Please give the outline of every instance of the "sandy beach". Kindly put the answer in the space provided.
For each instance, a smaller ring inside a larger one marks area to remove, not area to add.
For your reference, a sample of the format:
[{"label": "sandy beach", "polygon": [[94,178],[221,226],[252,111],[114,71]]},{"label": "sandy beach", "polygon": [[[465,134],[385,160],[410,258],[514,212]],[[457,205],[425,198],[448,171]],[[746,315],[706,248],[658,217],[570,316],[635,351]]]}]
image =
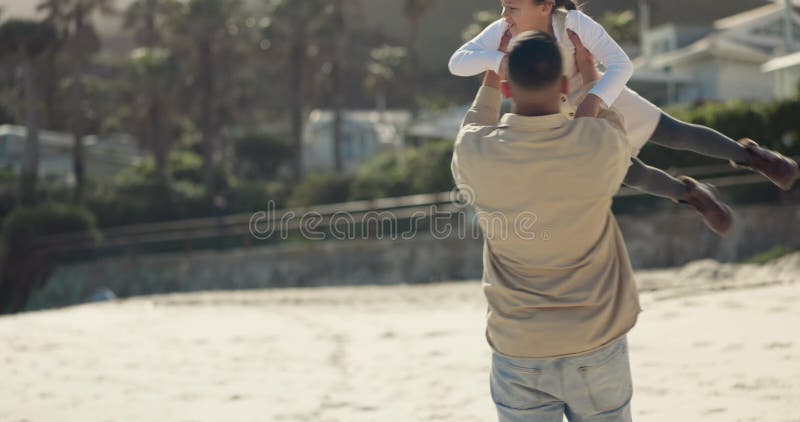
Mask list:
[{"label": "sandy beach", "polygon": [[[478,281],[414,286],[356,287],[201,293],[148,297],[0,317],[0,421],[370,421],[496,421],[488,385],[490,350],[484,338],[486,304]],[[629,338],[635,390],[633,403],[635,421],[751,421],[800,422],[800,253],[763,266],[721,264],[711,261],[696,262],[679,269],[637,272],[643,310]]]}]

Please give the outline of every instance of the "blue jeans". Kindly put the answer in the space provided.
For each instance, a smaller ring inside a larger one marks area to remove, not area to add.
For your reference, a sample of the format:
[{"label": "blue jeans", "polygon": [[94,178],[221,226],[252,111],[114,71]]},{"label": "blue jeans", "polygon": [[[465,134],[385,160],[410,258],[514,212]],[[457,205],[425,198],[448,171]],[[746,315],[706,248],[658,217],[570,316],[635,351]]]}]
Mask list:
[{"label": "blue jeans", "polygon": [[565,414],[569,422],[632,422],[630,402],[633,392],[626,334],[600,349],[585,355],[562,358],[535,359],[506,357],[493,352],[490,380],[491,395],[496,407],[500,422],[562,422]]}]

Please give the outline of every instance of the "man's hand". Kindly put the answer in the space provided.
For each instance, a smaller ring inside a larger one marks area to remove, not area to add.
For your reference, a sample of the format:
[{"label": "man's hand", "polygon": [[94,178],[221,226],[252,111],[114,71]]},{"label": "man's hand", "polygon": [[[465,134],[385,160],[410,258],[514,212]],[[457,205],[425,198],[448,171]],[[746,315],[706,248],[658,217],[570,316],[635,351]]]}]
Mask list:
[{"label": "man's hand", "polygon": [[576,110],[574,118],[589,117],[597,117],[600,112],[602,107],[605,105],[602,99],[597,96],[593,94],[588,94],[586,97]]}]

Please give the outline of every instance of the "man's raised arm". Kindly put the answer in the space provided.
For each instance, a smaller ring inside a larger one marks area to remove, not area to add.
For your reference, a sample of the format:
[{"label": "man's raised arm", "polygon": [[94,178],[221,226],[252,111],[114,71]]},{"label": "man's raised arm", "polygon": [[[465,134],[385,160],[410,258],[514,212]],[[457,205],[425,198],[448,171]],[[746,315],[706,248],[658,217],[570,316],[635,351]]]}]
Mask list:
[{"label": "man's raised arm", "polygon": [[[485,74],[483,82],[471,107],[462,122],[461,126],[462,128],[468,125],[489,126],[497,125],[499,118],[500,108],[502,100],[500,89],[502,77],[493,71],[489,71]],[[505,53],[508,47],[511,37],[511,33],[507,30],[503,35],[498,50]],[[506,73],[505,68],[507,66],[507,55],[501,63],[501,71]]]},{"label": "man's raised arm", "polygon": [[466,114],[462,122],[462,128],[468,125],[489,126],[497,125],[500,111],[502,98],[500,90],[500,76],[493,71],[489,71],[485,74],[483,82],[472,105]]}]

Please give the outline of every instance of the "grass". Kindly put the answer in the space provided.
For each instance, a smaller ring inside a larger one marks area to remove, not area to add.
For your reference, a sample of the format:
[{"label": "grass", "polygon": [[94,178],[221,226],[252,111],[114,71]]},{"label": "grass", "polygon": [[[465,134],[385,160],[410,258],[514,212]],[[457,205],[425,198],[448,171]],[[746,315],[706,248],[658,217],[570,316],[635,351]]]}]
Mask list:
[{"label": "grass", "polygon": [[767,251],[756,255],[755,255],[745,260],[745,263],[763,265],[777,259],[792,253],[796,251],[795,250],[782,246],[777,246]]}]

